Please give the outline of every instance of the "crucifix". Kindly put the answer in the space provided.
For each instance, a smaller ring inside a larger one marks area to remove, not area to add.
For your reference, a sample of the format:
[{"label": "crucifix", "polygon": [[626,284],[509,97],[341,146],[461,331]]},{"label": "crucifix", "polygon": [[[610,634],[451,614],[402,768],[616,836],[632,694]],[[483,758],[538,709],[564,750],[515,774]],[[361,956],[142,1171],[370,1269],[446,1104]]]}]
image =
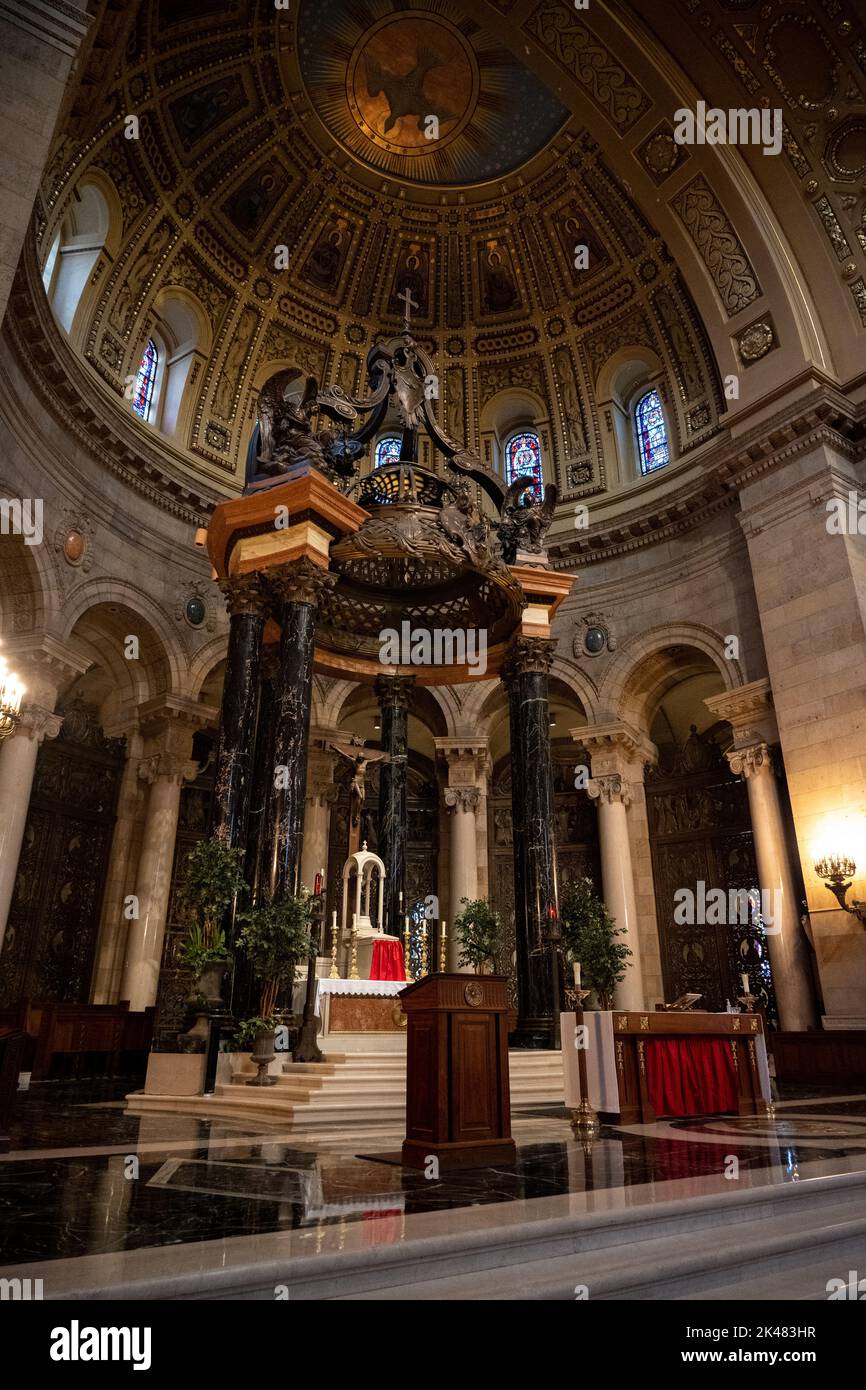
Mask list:
[{"label": "crucifix", "polygon": [[403,300],[405,305],[404,316],[404,332],[409,334],[410,330],[411,309],[419,309],[419,305],[412,299],[411,289],[407,286],[402,294],[397,296],[399,299]]}]

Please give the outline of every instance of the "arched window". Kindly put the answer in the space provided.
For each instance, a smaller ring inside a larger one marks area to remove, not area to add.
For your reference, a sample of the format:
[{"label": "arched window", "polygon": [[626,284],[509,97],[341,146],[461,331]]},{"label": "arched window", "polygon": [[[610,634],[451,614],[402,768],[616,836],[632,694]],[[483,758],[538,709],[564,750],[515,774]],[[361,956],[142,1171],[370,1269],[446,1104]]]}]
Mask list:
[{"label": "arched window", "polygon": [[153,339],[149,339],[144,351],[134,385],[132,404],[134,410],[142,420],[147,421],[150,416],[159,361],[158,349]]},{"label": "arched window", "polygon": [[541,497],[543,490],[543,478],[541,462],[541,449],[539,437],[533,432],[523,431],[512,436],[507,442],[505,448],[505,479],[508,486],[519,477],[530,476],[535,480],[535,494]]},{"label": "arched window", "polygon": [[393,461],[399,460],[402,442],[400,436],[385,436],[377,443],[375,451],[375,467],[377,468]]},{"label": "arched window", "polygon": [[645,475],[667,465],[670,459],[666,427],[659,393],[655,388],[641,397],[635,409],[635,420],[641,473]]}]

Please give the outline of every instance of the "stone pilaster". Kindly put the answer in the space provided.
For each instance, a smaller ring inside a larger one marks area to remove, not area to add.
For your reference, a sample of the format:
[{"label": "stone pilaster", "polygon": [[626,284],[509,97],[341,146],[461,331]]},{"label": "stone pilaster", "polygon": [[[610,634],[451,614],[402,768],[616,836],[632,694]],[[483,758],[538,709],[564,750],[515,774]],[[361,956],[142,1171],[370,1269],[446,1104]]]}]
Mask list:
[{"label": "stone pilaster", "polygon": [[57,737],[62,724],[62,717],[53,713],[53,701],[51,708],[41,705],[24,705],[15,731],[0,744],[0,950],[2,945],[15,885],[18,865],[26,823],[38,751],[44,739]]},{"label": "stone pilaster", "polygon": [[78,5],[69,0],[0,0],[0,86],[3,92],[3,110],[0,125],[4,155],[0,169],[0,321],[4,315],[12,281],[30,219],[39,183],[48,157],[52,136],[60,113],[71,68],[91,21],[83,0]]}]

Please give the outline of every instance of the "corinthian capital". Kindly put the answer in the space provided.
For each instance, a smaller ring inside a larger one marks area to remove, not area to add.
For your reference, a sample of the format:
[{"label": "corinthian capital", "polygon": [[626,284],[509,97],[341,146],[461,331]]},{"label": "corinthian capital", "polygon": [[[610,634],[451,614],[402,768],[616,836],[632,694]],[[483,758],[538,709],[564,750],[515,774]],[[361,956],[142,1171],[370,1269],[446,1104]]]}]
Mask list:
[{"label": "corinthian capital", "polygon": [[59,733],[63,723],[63,716],[55,713],[45,707],[33,704],[22,708],[19,720],[15,729],[15,735],[24,735],[40,744],[46,739],[55,739]]},{"label": "corinthian capital", "polygon": [[180,784],[194,780],[199,771],[199,763],[193,759],[189,759],[167,752],[158,752],[142,760],[139,764],[138,770],[139,778],[151,785],[160,780]]},{"label": "corinthian capital", "polygon": [[532,637],[519,637],[514,644],[503,668],[503,678],[507,684],[520,674],[529,673],[548,674],[552,663],[557,643],[555,639]]},{"label": "corinthian capital", "polygon": [[227,611],[231,617],[246,614],[263,617],[267,615],[268,605],[268,596],[260,575],[255,573],[250,573],[221,579],[218,582],[225,599]]},{"label": "corinthian capital", "polygon": [[480,792],[477,787],[465,786],[447,787],[444,792],[444,799],[446,807],[450,810],[454,810],[458,808],[463,811],[476,810],[480,802]]},{"label": "corinthian capital", "polygon": [[337,576],[305,556],[269,569],[264,576],[271,598],[281,605],[290,603],[307,604],[317,607],[323,598],[336,585]]},{"label": "corinthian capital", "polygon": [[626,780],[619,774],[608,774],[590,779],[587,784],[587,792],[591,798],[609,803],[620,802],[626,807],[632,803],[631,790]]},{"label": "corinthian capital", "polygon": [[732,749],[727,752],[726,757],[733,773],[746,779],[764,773],[768,774],[772,772],[772,756],[770,748],[766,742],[760,742],[741,749]]}]

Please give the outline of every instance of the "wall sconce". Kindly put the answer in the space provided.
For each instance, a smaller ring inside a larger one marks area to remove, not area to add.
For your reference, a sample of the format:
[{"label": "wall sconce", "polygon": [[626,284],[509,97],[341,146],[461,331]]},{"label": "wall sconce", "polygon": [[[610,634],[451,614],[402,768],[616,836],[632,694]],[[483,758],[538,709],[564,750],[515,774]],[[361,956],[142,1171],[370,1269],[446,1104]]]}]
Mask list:
[{"label": "wall sconce", "polygon": [[9,671],[5,661],[0,657],[0,741],[13,733],[19,721],[22,696],[24,692],[24,688],[13,673]]},{"label": "wall sconce", "polygon": [[205,548],[207,544],[207,528],[203,527],[197,527],[195,534],[194,543],[197,548]]},{"label": "wall sconce", "polygon": [[856,868],[855,861],[842,857],[831,856],[823,858],[814,865],[815,872],[834,896],[843,910],[857,917],[866,929],[866,902],[856,900],[850,905],[846,903],[847,892],[851,887]]}]

